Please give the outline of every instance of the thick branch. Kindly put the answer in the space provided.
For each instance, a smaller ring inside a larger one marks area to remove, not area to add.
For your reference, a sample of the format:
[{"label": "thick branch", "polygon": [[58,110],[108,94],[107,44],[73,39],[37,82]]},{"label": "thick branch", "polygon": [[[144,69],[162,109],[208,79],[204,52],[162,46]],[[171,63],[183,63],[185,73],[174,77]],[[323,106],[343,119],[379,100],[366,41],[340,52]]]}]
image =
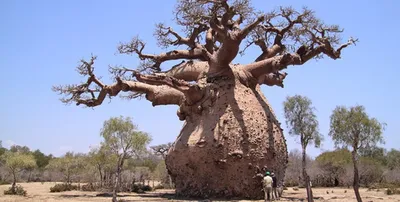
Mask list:
[{"label": "thick branch", "polygon": [[[281,8],[281,14],[278,15],[274,14],[266,21],[269,26],[262,25],[258,26],[263,30],[264,30],[265,34],[270,33],[275,33],[275,37],[273,46],[271,48],[265,49],[264,47],[262,54],[258,57],[257,57],[256,61],[259,61],[273,57],[280,53],[281,53],[285,50],[285,46],[281,43],[285,37],[285,35],[289,34],[289,31],[297,24],[303,24],[304,22],[304,18],[310,17],[311,13],[313,12],[309,11],[311,10],[305,9],[303,13],[298,15],[295,19],[291,19],[291,15],[296,12],[290,9],[284,10],[286,9]],[[287,23],[287,24],[284,28],[280,29],[276,28],[270,21],[273,17],[277,17],[275,16],[281,16],[286,19]],[[267,40],[264,38],[260,39],[258,40]]]},{"label": "thick branch", "polygon": [[207,56],[204,52],[203,48],[201,47],[197,47],[193,49],[189,50],[175,50],[164,53],[158,54],[160,55],[146,54],[142,53],[143,49],[144,49],[145,45],[143,42],[136,38],[134,38],[131,42],[126,44],[122,44],[118,47],[118,51],[121,53],[130,54],[134,53],[138,55],[139,59],[144,60],[148,59],[154,62],[152,69],[154,69],[157,71],[161,71],[160,67],[161,63],[166,62],[164,61],[183,59],[190,59],[207,60]]},{"label": "thick branch", "polygon": [[183,93],[185,96],[187,104],[191,105],[195,103],[201,99],[204,95],[204,93],[200,87],[196,84],[192,84],[187,82],[186,81],[177,79],[173,77],[161,75],[142,75],[136,72],[135,77],[136,77],[138,81],[152,85],[165,85],[177,90]]},{"label": "thick branch", "polygon": [[186,61],[182,61],[181,63],[176,65],[169,70],[164,72],[156,73],[158,75],[162,75],[169,76],[173,77],[177,79],[181,79],[187,81],[196,81],[201,77],[203,73],[207,72],[207,71],[209,67],[207,62],[202,62]]},{"label": "thick branch", "polygon": [[303,51],[302,54],[294,53],[289,53],[271,58],[266,59],[246,65],[245,64],[244,69],[250,72],[255,78],[259,78],[262,75],[276,72],[283,69],[287,68],[288,65],[301,65],[313,58],[322,53],[330,57],[335,60],[340,58],[341,50],[346,47],[355,42],[356,40],[351,39],[346,43],[342,45],[336,50],[334,50],[328,41],[325,41],[325,44],[319,46],[313,49]]},{"label": "thick branch", "polygon": [[286,72],[282,73],[276,72],[278,73],[272,73],[260,76],[258,80],[258,83],[261,84],[265,84],[269,86],[275,86],[273,85],[279,86],[283,88],[284,86],[283,81],[286,77],[288,74]]},{"label": "thick branch", "polygon": [[238,33],[237,40],[242,40],[252,31],[264,20],[264,16],[259,16],[256,20],[248,25],[244,28]]},{"label": "thick branch", "polygon": [[213,54],[214,50],[214,41],[215,31],[212,31],[214,30],[210,28],[206,33],[206,42],[205,47],[207,51],[211,54]]},{"label": "thick branch", "polygon": [[[153,106],[173,104],[180,105],[185,98],[183,93],[168,86],[155,86],[139,82],[122,80],[117,76],[117,82],[111,85],[104,85],[93,73],[94,69],[93,64],[96,57],[92,57],[90,62],[82,61],[82,65],[77,68],[80,74],[89,77],[86,83],[79,85],[55,86],[52,89],[60,94],[64,94],[66,97],[61,99],[62,102],[67,103],[75,102],[78,105],[82,104],[91,107],[97,106],[102,104],[107,95],[111,97],[118,95],[122,91],[127,92],[131,91],[133,92],[146,94],[146,99],[152,102]],[[97,85],[94,89],[89,86],[93,83]]]}]

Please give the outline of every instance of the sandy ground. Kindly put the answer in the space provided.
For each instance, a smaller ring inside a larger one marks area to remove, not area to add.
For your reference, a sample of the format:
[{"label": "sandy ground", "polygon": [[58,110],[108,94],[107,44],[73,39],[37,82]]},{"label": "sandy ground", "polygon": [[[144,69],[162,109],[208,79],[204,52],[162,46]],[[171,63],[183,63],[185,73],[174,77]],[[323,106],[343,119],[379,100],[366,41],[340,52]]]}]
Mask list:
[{"label": "sandy ground", "polygon": [[[4,185],[0,186],[0,202],[26,202],[30,201],[41,202],[49,202],[54,201],[59,202],[74,201],[111,201],[111,198],[105,197],[98,197],[94,196],[99,192],[89,192],[73,191],[58,193],[50,193],[48,189],[56,183],[20,183],[27,190],[28,194],[26,197],[14,196],[4,196],[3,191],[11,185]],[[351,189],[339,188],[314,188],[313,191],[317,202],[349,202],[356,201],[355,198],[354,193]],[[119,198],[128,201],[188,201],[190,200],[174,199],[174,190],[157,190],[157,191],[144,194],[120,193],[121,197]],[[371,202],[369,201],[378,202],[378,201],[385,202],[400,202],[400,195],[393,195],[389,196],[383,193],[384,190],[378,190],[367,191],[365,188],[360,190],[364,202]],[[289,187],[287,191],[286,189],[283,196],[280,201],[305,201],[306,191],[303,189],[296,191]],[[191,200],[195,202],[200,200]],[[212,200],[203,200],[204,201],[211,201]],[[230,200],[234,202],[238,200]],[[246,202],[243,199],[242,202]]]}]

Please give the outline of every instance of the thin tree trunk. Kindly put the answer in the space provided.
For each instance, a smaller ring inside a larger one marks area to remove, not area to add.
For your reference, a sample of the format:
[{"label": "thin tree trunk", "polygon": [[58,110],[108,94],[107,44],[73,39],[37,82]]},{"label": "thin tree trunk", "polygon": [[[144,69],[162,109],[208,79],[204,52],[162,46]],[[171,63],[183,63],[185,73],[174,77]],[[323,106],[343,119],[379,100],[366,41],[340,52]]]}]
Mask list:
[{"label": "thin tree trunk", "polygon": [[13,181],[11,189],[12,193],[15,194],[16,193],[15,189],[16,185],[16,175],[14,170],[12,171],[13,177]]},{"label": "thin tree trunk", "polygon": [[362,200],[359,191],[359,179],[358,164],[357,151],[355,150],[353,150],[352,154],[352,158],[354,167],[354,171],[353,188],[356,196],[357,202],[362,202]]},{"label": "thin tree trunk", "polygon": [[103,183],[101,182],[103,182],[103,178],[102,171],[100,166],[98,166],[98,168],[100,176],[100,187],[102,188]]},{"label": "thin tree trunk", "polygon": [[117,194],[119,189],[120,179],[121,169],[123,165],[124,160],[123,158],[119,160],[117,166],[117,171],[115,175],[115,183],[113,189],[113,193],[112,202],[117,202]]},{"label": "thin tree trunk", "polygon": [[302,146],[302,170],[304,182],[306,186],[307,196],[308,202],[313,202],[313,197],[312,190],[310,184],[310,180],[306,170],[306,150],[305,146]]},{"label": "thin tree trunk", "polygon": [[168,173],[169,181],[170,189],[173,189],[172,179],[170,175]]},{"label": "thin tree trunk", "polygon": [[31,180],[31,178],[32,170],[29,170],[29,173],[27,182],[30,182]]}]

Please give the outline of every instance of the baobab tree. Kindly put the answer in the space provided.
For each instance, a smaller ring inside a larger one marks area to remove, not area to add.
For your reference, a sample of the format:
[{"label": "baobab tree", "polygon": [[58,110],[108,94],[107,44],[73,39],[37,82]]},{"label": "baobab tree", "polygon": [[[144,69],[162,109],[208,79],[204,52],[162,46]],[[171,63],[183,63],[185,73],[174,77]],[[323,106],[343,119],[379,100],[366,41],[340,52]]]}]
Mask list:
[{"label": "baobab tree", "polygon": [[[260,190],[261,180],[258,174],[265,168],[275,170],[278,180],[283,180],[287,161],[287,148],[280,124],[270,106],[260,90],[261,85],[284,87],[283,82],[287,75],[283,70],[292,65],[302,65],[314,58],[320,58],[325,55],[333,59],[339,59],[343,49],[357,41],[352,39],[342,45],[339,35],[342,30],[336,25],[326,25],[315,17],[314,12],[306,8],[298,11],[290,7],[278,9],[268,13],[259,12],[252,7],[249,0],[178,0],[174,14],[176,24],[183,27],[181,33],[163,24],[157,24],[155,34],[160,47],[177,47],[174,50],[158,54],[148,54],[144,43],[138,36],[126,43],[121,43],[118,48],[119,53],[137,55],[141,62],[137,69],[121,66],[113,66],[108,69],[115,78],[115,83],[106,86],[94,72],[95,55],[88,61],[82,60],[77,69],[80,74],[87,77],[87,81],[77,85],[56,86],[52,89],[66,96],[60,99],[65,103],[73,103],[90,107],[101,105],[107,97],[117,96],[122,92],[128,92],[124,96],[132,99],[143,96],[155,106],[162,105],[178,105],[177,116],[185,123],[166,159],[167,168],[175,184],[177,194],[187,196],[212,196],[260,198],[264,195]],[[260,47],[260,54],[250,64],[233,64],[232,62],[239,54],[244,54],[249,46]],[[176,61],[176,65],[167,68],[165,62]]]}]

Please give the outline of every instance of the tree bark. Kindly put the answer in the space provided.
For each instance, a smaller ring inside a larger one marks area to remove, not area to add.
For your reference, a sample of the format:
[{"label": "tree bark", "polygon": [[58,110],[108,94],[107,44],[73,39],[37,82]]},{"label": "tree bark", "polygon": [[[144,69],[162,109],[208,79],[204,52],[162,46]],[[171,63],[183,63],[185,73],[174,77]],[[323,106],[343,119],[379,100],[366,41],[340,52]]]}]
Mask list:
[{"label": "tree bark", "polygon": [[31,180],[31,178],[32,170],[29,170],[29,173],[27,182],[30,182]]},{"label": "tree bark", "polygon": [[13,177],[13,181],[11,189],[12,193],[15,194],[16,193],[15,189],[16,185],[16,175],[15,170],[12,171]]},{"label": "tree bark", "polygon": [[121,170],[123,165],[124,159],[120,159],[118,162],[117,166],[117,170],[115,176],[115,181],[113,189],[113,193],[112,202],[117,202],[117,194],[119,190],[120,178]]},{"label": "tree bark", "polygon": [[302,170],[304,182],[306,186],[307,196],[308,202],[313,202],[313,196],[312,189],[310,185],[310,179],[307,173],[306,168],[306,146],[303,145],[302,148]]},{"label": "tree bark", "polygon": [[103,179],[102,170],[100,166],[98,166],[99,173],[100,177],[100,187],[102,187],[103,183]]},{"label": "tree bark", "polygon": [[352,153],[352,158],[354,167],[354,171],[353,188],[356,196],[357,202],[362,202],[362,199],[359,192],[359,179],[358,162],[357,151],[355,148]]},{"label": "tree bark", "polygon": [[261,92],[259,86],[249,87],[243,84],[236,78],[227,79],[223,77],[211,80],[216,89],[215,98],[206,100],[195,107],[200,106],[201,113],[193,112],[187,119],[178,137],[166,156],[166,165],[175,187],[177,195],[195,197],[234,197],[252,199],[261,199],[265,196],[260,189],[263,180],[256,174],[261,173],[261,168],[267,167],[275,172],[280,185],[284,178],[287,161],[287,147],[280,125],[266,99]]},{"label": "tree bark", "polygon": [[168,174],[169,182],[170,187],[168,188],[173,189],[173,184],[172,180],[171,175]]}]

